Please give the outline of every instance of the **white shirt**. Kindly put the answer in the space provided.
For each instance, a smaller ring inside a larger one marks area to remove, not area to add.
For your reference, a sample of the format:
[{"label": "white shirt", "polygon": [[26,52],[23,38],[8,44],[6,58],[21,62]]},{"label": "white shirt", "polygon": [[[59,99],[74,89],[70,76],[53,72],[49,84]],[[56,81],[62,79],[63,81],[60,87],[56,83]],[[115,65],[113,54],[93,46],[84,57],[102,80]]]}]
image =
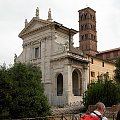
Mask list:
[{"label": "white shirt", "polygon": [[[97,114],[91,113],[91,115],[93,115],[98,116],[96,114],[100,115],[102,114],[98,111],[93,111]],[[102,120],[109,120],[104,116],[103,115]]]}]

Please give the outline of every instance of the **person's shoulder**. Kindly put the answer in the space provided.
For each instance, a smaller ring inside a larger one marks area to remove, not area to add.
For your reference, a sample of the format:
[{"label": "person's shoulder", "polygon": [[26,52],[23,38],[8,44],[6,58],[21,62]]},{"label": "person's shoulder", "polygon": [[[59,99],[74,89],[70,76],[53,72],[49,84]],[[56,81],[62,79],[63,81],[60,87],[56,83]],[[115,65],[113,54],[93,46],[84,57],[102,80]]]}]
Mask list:
[{"label": "person's shoulder", "polygon": [[109,120],[104,116],[103,115],[102,120]]},{"label": "person's shoulder", "polygon": [[95,110],[95,111],[91,113],[92,114],[90,115],[97,116],[103,120],[109,120],[104,116],[102,116],[100,112]]},{"label": "person's shoulder", "polygon": [[101,117],[101,113],[98,111],[96,110],[94,111],[90,114],[96,115],[100,115]]},{"label": "person's shoulder", "polygon": [[100,118],[96,115],[91,113],[88,113],[84,115],[78,120],[98,120]]}]

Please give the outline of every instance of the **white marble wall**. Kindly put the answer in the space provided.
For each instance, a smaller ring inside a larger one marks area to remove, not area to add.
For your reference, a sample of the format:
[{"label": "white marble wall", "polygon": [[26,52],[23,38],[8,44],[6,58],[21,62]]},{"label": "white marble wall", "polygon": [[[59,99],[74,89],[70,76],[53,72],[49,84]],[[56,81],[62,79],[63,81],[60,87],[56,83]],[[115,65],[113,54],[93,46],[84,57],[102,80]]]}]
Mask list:
[{"label": "white marble wall", "polygon": [[[87,72],[85,68],[85,71],[83,67],[81,64],[77,65],[71,65],[75,63],[70,63],[68,58],[65,57],[69,54],[68,53],[65,44],[65,43],[69,42],[69,38],[68,35],[64,34],[65,33],[58,32],[53,29],[48,28],[48,30],[41,32],[37,34],[33,34],[32,36],[27,36],[29,37],[24,38],[23,43],[23,51],[19,57],[17,58],[17,62],[19,61],[29,63],[27,62],[34,63],[40,66],[42,71],[42,81],[44,84],[45,89],[45,93],[48,97],[50,103],[55,104],[57,104],[61,102],[63,104],[68,104],[71,102],[80,101],[82,97],[83,96],[73,96],[72,89],[72,75],[73,69],[81,69],[83,82],[84,89],[86,89],[86,80]],[[60,72],[63,76],[63,96],[57,96],[57,76]],[[36,47],[40,47],[40,51],[41,53],[39,58],[35,59],[34,56],[34,48]]]}]

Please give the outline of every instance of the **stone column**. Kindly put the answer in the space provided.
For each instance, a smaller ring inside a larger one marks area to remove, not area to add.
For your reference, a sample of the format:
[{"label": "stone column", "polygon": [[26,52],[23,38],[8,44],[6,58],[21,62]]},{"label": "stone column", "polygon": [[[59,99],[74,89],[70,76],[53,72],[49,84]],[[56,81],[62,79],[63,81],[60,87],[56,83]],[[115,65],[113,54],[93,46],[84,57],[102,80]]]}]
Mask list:
[{"label": "stone column", "polygon": [[65,66],[64,73],[65,79],[64,77],[65,82],[64,86],[65,86],[64,90],[65,88],[65,94],[64,94],[66,97],[66,103],[69,104],[71,100],[72,92],[72,69],[70,63],[69,65],[69,61],[68,60],[66,65]]},{"label": "stone column", "polygon": [[82,79],[83,85],[82,83],[83,88],[83,90],[82,88],[83,93],[87,90],[88,78],[88,68],[87,64],[84,64],[83,71],[83,81]]}]

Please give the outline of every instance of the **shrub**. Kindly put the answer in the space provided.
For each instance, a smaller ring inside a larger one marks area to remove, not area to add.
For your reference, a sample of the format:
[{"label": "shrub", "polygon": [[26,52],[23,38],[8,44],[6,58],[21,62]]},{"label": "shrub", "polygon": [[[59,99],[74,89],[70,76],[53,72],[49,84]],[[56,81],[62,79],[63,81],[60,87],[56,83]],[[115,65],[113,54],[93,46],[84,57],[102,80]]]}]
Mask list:
[{"label": "shrub", "polygon": [[102,102],[107,106],[111,106],[118,103],[119,101],[120,103],[119,95],[120,97],[120,90],[118,84],[117,85],[114,81],[110,80],[102,80],[104,81],[99,81],[95,83],[90,84],[86,92],[84,93],[83,102],[86,108],[89,106],[87,105],[93,105],[100,101]]},{"label": "shrub", "polygon": [[13,119],[29,117],[34,117],[45,116],[50,114],[50,107],[48,103],[47,97],[44,94],[44,90],[43,86],[41,82],[41,73],[40,68],[30,64],[24,65],[26,64],[19,63],[15,63],[13,66],[7,69],[5,67],[1,67],[0,72],[0,84],[1,82],[0,89],[0,94],[1,98],[0,103],[1,107],[0,108],[1,114],[0,112],[0,117],[3,119],[7,118],[8,119]]}]

